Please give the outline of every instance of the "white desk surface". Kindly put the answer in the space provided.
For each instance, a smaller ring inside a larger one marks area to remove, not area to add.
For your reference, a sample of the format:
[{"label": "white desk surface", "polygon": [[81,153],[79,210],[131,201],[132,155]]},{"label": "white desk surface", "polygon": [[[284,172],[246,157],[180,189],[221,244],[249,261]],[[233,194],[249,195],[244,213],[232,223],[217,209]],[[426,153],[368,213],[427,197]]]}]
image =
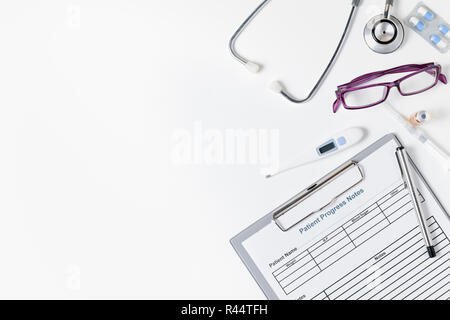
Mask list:
[{"label": "white desk surface", "polygon": [[[357,112],[342,110],[334,115],[331,111],[335,87],[363,73],[410,63],[439,62],[450,76],[450,54],[442,55],[407,28],[405,43],[398,52],[387,56],[371,53],[362,39],[362,28],[371,17],[382,12],[384,0],[363,0],[347,42],[335,66],[316,97],[305,105],[293,105],[267,90],[268,82],[279,77],[296,94],[303,96],[318,76],[335,47],[350,9],[350,0],[328,1],[273,1],[237,43],[239,51],[266,66],[259,76],[250,74],[229,55],[227,42],[234,31],[260,0],[210,0],[182,1],[107,0],[41,1],[6,1],[0,4],[0,178],[0,298],[149,298],[264,299],[263,295],[229,244],[230,238],[332,168],[387,133],[396,131],[446,207],[450,210],[450,175],[444,175],[437,162],[396,123],[386,116],[380,108]],[[363,144],[348,152],[268,181],[260,177],[258,165],[177,166],[170,161],[171,137],[178,128],[192,131],[196,121],[209,129],[280,129],[280,157],[285,158],[301,147],[307,137],[330,134],[350,126],[358,125],[367,128],[370,134]],[[436,118],[423,128],[450,153],[450,87],[441,85],[419,96],[406,98],[393,91],[389,100],[406,116],[423,108],[431,111]],[[450,2],[442,0],[426,0],[428,5],[449,20]],[[403,19],[417,2],[400,0],[393,14]]]}]

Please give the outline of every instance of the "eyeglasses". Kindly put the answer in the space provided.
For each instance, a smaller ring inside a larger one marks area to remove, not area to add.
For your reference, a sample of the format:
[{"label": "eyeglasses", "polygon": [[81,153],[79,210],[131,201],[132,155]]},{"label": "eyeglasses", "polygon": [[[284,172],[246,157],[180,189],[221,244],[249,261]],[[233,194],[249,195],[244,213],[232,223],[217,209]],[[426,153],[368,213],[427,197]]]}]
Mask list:
[{"label": "eyeglasses", "polygon": [[[363,109],[372,107],[382,103],[386,100],[392,88],[396,87],[402,96],[409,96],[419,94],[428,90],[436,86],[439,81],[447,85],[447,79],[445,75],[441,73],[441,66],[433,63],[421,64],[423,65],[412,64],[401,66],[387,70],[370,73],[361,76],[344,85],[338,86],[336,93],[337,99],[333,105],[333,112],[336,113],[341,104],[347,109],[352,110]],[[383,76],[398,73],[409,73],[409,74],[393,82],[387,82],[365,85],[368,82]]]}]

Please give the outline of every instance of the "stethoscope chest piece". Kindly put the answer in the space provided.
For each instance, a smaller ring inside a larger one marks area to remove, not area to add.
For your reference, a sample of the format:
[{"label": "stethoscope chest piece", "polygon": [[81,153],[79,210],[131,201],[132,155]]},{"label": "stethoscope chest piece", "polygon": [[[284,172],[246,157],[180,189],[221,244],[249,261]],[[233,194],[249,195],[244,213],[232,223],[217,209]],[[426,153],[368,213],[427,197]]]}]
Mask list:
[{"label": "stethoscope chest piece", "polygon": [[404,38],[404,29],[402,23],[395,17],[389,14],[395,0],[386,0],[386,3],[384,13],[374,17],[366,24],[364,31],[364,38],[368,47],[376,53],[385,54],[391,53],[397,50],[403,42]]},{"label": "stethoscope chest piece", "polygon": [[383,13],[371,19],[367,24],[364,30],[364,38],[368,47],[376,53],[385,54],[391,53],[397,50],[403,42],[404,38],[404,29],[402,23],[395,17],[390,15],[387,19]]}]

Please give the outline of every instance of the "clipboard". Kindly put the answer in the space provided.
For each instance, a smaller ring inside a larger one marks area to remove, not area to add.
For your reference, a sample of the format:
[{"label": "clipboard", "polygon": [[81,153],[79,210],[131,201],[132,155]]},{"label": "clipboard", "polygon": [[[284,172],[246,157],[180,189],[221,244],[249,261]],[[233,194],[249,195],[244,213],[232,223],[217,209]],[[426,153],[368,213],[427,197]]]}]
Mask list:
[{"label": "clipboard", "polygon": [[[402,144],[395,134],[388,134],[377,141],[323,177],[259,220],[241,232],[230,240],[232,246],[248,270],[268,299],[278,299],[280,298],[272,288],[244,246],[244,242],[272,223],[276,224],[282,233],[287,232],[296,226],[302,221],[321,210],[325,207],[330,204],[338,197],[364,180],[364,171],[359,165],[363,160],[376,153],[381,148],[387,144],[394,142],[397,147],[402,147]],[[322,203],[316,203],[316,210],[307,209],[300,218],[295,218],[288,226],[279,220],[285,216],[289,215],[292,209],[302,205],[306,201],[312,197],[317,196],[322,189],[329,187],[331,182],[338,182],[343,176],[349,172],[360,173],[359,179],[357,174],[348,179],[340,191],[334,196],[325,197]],[[409,158],[412,167],[420,180],[428,190],[430,194],[444,214],[449,218],[449,215],[411,158]],[[392,157],[396,157],[393,152]]]}]

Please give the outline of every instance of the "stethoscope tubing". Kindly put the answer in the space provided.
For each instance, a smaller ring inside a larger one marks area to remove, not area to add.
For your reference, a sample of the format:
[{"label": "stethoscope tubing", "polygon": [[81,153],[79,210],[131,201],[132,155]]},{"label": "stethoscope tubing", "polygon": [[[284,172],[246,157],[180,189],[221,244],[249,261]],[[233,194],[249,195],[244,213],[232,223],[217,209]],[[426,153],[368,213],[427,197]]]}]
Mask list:
[{"label": "stethoscope tubing", "polygon": [[333,66],[342,48],[347,36],[355,14],[357,7],[353,5],[348,19],[342,36],[334,53],[331,59],[318,81],[305,99],[297,99],[295,98],[285,90],[282,90],[281,93],[285,98],[292,102],[297,104],[306,102],[312,98],[316,93],[324,81],[329,72]]},{"label": "stethoscope tubing", "polygon": [[[324,81],[327,75],[331,69],[337,59],[338,55],[342,48],[349,31],[351,25],[357,8],[359,4],[360,0],[352,0],[352,8],[344,30],[343,34],[333,55],[319,79],[305,99],[297,99],[285,89],[280,90],[281,95],[291,102],[299,104],[306,102],[312,98],[316,93]],[[271,0],[264,0],[244,21],[236,31],[231,38],[229,42],[229,48],[231,53],[235,58],[236,60],[245,65],[251,61],[249,60],[238,53],[235,47],[236,42],[239,37],[246,28],[251,22],[263,9]]]},{"label": "stethoscope tubing", "polygon": [[241,25],[233,35],[230,40],[229,43],[229,48],[231,52],[232,55],[240,62],[245,65],[245,64],[249,62],[250,61],[238,53],[235,47],[235,45],[236,41],[241,34],[251,22],[263,9],[271,0],[264,0],[247,18]]}]

